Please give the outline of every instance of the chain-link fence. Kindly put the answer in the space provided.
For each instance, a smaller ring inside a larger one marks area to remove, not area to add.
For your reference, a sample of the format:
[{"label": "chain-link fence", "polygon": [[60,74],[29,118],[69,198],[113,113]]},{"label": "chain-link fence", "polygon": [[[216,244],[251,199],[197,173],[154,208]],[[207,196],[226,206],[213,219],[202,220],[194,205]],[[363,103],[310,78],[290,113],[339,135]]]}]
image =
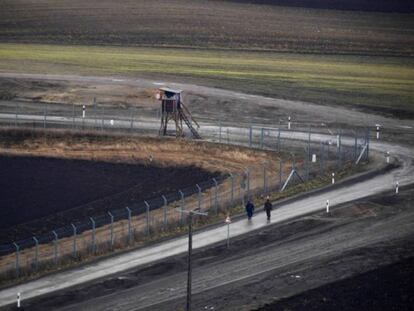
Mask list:
[{"label": "chain-link fence", "polygon": [[[197,225],[223,214],[240,212],[247,198],[263,196],[273,192],[282,192],[294,184],[309,181],[319,177],[325,177],[368,159],[369,147],[369,131],[363,133],[338,131],[333,134],[332,130],[315,132],[310,129],[295,132],[291,123],[291,129],[256,126],[238,127],[223,124],[201,123],[200,135],[205,139],[223,144],[243,145],[252,148],[279,152],[280,156],[276,163],[259,163],[240,172],[233,172],[217,179],[212,179],[175,192],[127,206],[120,206],[102,214],[94,215],[81,221],[74,222],[45,234],[0,245],[0,276],[3,280],[23,276],[55,266],[109,252],[117,249],[136,246],[146,241],[155,239],[180,230],[187,224],[188,215],[179,211],[198,209],[209,213],[209,218],[193,216],[193,220]],[[83,113],[83,106],[45,104],[36,106],[25,104],[16,104],[14,108],[5,106],[0,110],[0,123],[4,126],[31,128],[64,128],[78,130],[141,133],[147,135],[158,135],[159,116],[156,109],[140,116],[124,109],[106,109],[95,104]]]}]

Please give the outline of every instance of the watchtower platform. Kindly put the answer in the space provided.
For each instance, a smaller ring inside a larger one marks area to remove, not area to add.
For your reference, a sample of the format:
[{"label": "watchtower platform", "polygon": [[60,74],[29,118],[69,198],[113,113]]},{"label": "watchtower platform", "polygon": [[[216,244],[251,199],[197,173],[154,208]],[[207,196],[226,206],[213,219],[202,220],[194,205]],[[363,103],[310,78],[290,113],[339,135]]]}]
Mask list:
[{"label": "watchtower platform", "polygon": [[183,137],[184,135],[183,122],[188,127],[193,138],[200,139],[201,137],[197,131],[200,127],[196,120],[192,116],[190,112],[187,108],[182,101],[182,90],[176,90],[168,88],[160,88],[157,93],[156,98],[161,101],[161,124],[159,132],[160,135],[165,136],[168,134],[167,129],[169,121],[173,121],[175,124],[175,131],[176,137]]}]

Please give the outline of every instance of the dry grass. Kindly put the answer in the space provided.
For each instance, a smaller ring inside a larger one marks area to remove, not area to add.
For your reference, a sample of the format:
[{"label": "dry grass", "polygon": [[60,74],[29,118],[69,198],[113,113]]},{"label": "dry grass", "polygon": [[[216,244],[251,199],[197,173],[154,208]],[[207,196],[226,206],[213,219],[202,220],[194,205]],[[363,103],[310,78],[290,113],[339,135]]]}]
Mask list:
[{"label": "dry grass", "polygon": [[[138,137],[126,137],[118,135],[100,135],[93,133],[78,133],[62,131],[42,131],[4,130],[0,131],[0,153],[12,155],[52,156],[54,157],[132,163],[148,163],[149,156],[153,155],[155,164],[168,166],[181,165],[196,165],[215,172],[243,171],[247,166],[251,166],[250,193],[256,205],[260,206],[263,201],[263,176],[260,166],[263,161],[275,161],[279,159],[275,153],[259,151],[241,147],[218,145],[205,142]],[[39,267],[34,269],[35,247],[29,247],[20,252],[21,280],[66,267],[78,265],[80,261],[89,261],[112,252],[139,247],[149,242],[167,237],[179,235],[185,233],[185,220],[181,223],[179,215],[175,210],[182,202],[171,202],[166,208],[168,224],[163,224],[164,209],[152,210],[149,215],[150,235],[146,235],[147,229],[147,219],[145,214],[134,215],[131,219],[133,241],[128,241],[128,221],[124,219],[114,223],[113,229],[115,241],[112,248],[109,243],[110,225],[104,225],[96,228],[96,251],[92,251],[92,230],[87,230],[78,235],[76,241],[78,252],[73,257],[73,237],[59,238],[58,250],[59,258],[57,263],[54,263],[54,242],[39,245]],[[214,188],[208,189],[201,194],[201,207],[209,212],[208,219],[195,220],[195,228],[221,221],[228,212],[235,216],[243,212],[243,199],[247,193],[241,188],[243,174],[235,175],[233,192],[231,192],[232,184],[229,178],[218,186],[218,204],[216,205]],[[267,170],[268,187],[272,200],[278,200],[301,192],[320,187],[330,182],[329,175],[290,188],[282,193],[272,190],[279,189],[278,179],[279,173],[277,166],[272,166]],[[0,257],[0,283],[5,284],[14,280],[15,253]],[[190,209],[198,207],[200,197],[196,194],[185,198],[185,208]],[[284,161],[283,176],[287,177],[291,163]],[[342,178],[343,172],[338,172],[338,178]],[[352,174],[353,170],[349,169],[346,174]],[[299,160],[297,166],[304,165]],[[230,194],[234,193],[234,201]]]},{"label": "dry grass", "polygon": [[149,159],[153,158],[152,165],[167,166],[196,166],[212,172],[220,171],[224,173],[243,170],[247,167],[256,165],[266,162],[273,162],[279,159],[275,153],[263,151],[252,150],[244,147],[219,145],[206,142],[199,142],[184,140],[137,137],[127,137],[119,135],[102,135],[94,133],[86,134],[74,134],[64,131],[34,132],[28,132],[24,130],[0,130],[0,153],[12,155],[25,155],[89,160],[131,164],[138,163],[150,164]]},{"label": "dry grass", "polygon": [[[149,157],[153,155],[152,165],[168,166],[191,165],[198,166],[214,172],[240,172],[248,166],[256,167],[265,161],[274,161],[278,159],[276,153],[257,151],[246,148],[182,140],[138,137],[126,137],[118,135],[101,135],[93,133],[84,133],[80,134],[63,131],[41,131],[9,130],[1,129],[0,134],[0,154],[4,154],[17,156],[22,155],[55,157],[59,158],[130,163],[149,163]],[[54,243],[43,244],[39,246],[39,256],[40,260],[38,269],[34,269],[35,247],[30,247],[21,251],[20,256],[20,263],[22,267],[22,277],[36,275],[45,271],[53,270],[68,264],[73,265],[81,259],[88,260],[111,251],[107,241],[110,235],[110,225],[104,225],[96,229],[96,242],[97,248],[96,255],[91,249],[92,239],[92,230],[87,230],[77,236],[78,256],[72,257],[73,237],[61,238],[58,245],[59,260],[58,265],[54,263]],[[168,224],[167,228],[163,225],[164,209],[158,209],[150,212],[150,236],[146,236],[146,219],[145,214],[135,215],[131,218],[134,238],[132,243],[128,243],[127,219],[115,222],[113,228],[115,240],[114,249],[120,250],[132,246],[137,247],[146,242],[166,236],[182,234],[183,230],[180,224],[179,214],[174,210],[181,202],[172,202],[167,206]],[[219,185],[218,202],[217,211],[215,211],[214,189],[208,189],[202,193],[202,205],[204,209],[213,211],[211,216],[207,223],[214,221],[227,209],[231,199],[230,192],[231,182],[227,180]],[[13,277],[13,273],[6,271],[14,270],[15,260],[15,254],[10,254],[0,258],[0,271],[4,279],[0,282],[9,282]],[[260,170],[255,169],[251,173],[251,181],[250,185],[252,193],[261,189],[262,181]],[[240,198],[245,194],[240,188],[240,182],[243,176],[237,174],[234,191],[240,205]],[[198,195],[192,195],[185,198],[185,208],[195,208],[198,204]],[[276,181],[277,172],[274,167],[268,171],[270,179]],[[290,164],[286,161],[284,171],[285,175]]]}]

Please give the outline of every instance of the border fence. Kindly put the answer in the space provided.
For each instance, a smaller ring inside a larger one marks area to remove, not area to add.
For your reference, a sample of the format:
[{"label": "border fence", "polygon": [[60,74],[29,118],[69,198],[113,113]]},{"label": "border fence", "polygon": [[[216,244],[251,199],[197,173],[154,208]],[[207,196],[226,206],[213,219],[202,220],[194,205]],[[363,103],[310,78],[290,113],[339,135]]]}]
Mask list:
[{"label": "border fence", "polygon": [[[285,155],[274,163],[259,163],[240,172],[232,172],[219,178],[206,181],[178,191],[115,209],[57,228],[46,234],[0,245],[0,280],[11,279],[27,275],[59,265],[122,248],[137,245],[145,241],[157,238],[186,226],[189,216],[176,209],[197,209],[208,212],[211,217],[239,212],[247,198],[262,196],[275,192],[282,192],[294,184],[305,182],[318,178],[331,178],[331,175],[367,160],[369,156],[369,130],[347,132],[339,130],[334,133],[331,128],[324,132],[314,132],[311,127],[295,132],[295,125],[289,124],[290,129],[279,127],[269,127],[254,125],[237,127],[210,122],[202,124],[199,134],[208,141],[224,144],[241,145],[256,149],[280,152]],[[50,104],[38,105],[19,104],[2,107],[0,111],[0,125],[20,128],[69,129],[79,131],[117,132],[158,136],[159,117],[156,110],[150,110],[140,116],[121,109],[100,107],[94,102],[91,116],[80,106]],[[193,222],[201,224],[206,220],[193,215]],[[192,135],[187,130],[186,135]]]}]

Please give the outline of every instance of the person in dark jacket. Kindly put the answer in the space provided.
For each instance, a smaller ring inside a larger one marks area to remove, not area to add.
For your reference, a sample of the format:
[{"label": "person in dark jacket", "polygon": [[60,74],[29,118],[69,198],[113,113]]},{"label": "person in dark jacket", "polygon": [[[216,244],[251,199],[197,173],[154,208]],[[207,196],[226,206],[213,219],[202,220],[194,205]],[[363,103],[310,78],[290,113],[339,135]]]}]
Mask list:
[{"label": "person in dark jacket", "polygon": [[249,221],[252,218],[254,210],[254,206],[253,203],[249,200],[248,199],[246,206],[246,211]]},{"label": "person in dark jacket", "polygon": [[271,212],[273,208],[273,206],[271,202],[270,201],[269,195],[266,199],[266,201],[264,205],[264,209],[266,212],[268,222],[269,221],[270,221],[271,216]]}]

